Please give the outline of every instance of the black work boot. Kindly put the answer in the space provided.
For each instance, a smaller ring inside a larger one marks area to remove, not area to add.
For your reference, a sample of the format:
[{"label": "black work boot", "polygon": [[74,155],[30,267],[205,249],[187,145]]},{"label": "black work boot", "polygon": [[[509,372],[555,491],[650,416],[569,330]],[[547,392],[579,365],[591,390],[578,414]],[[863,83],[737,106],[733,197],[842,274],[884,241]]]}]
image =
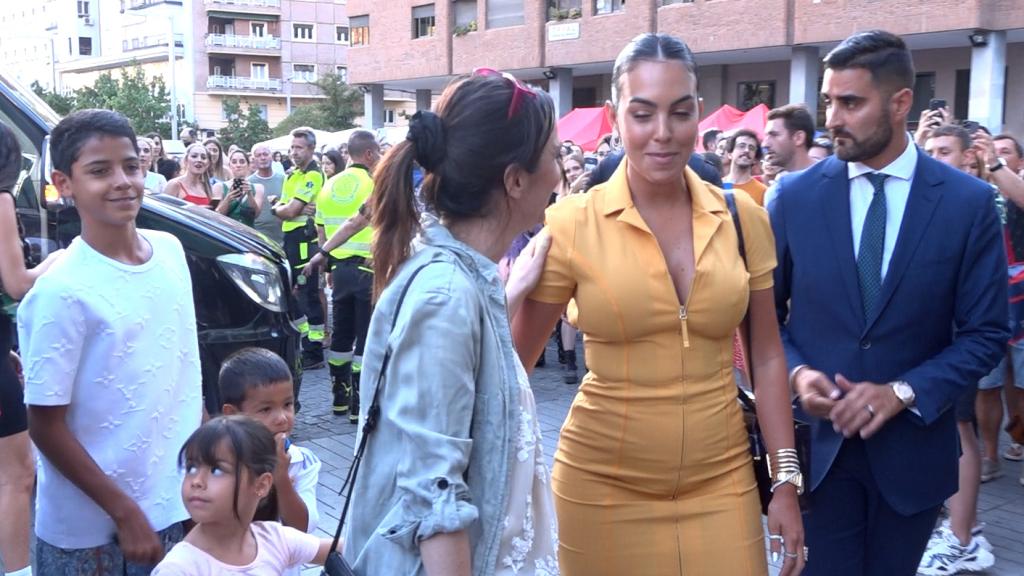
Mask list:
[{"label": "black work boot", "polygon": [[351,367],[349,363],[341,366],[331,366],[332,386],[333,399],[332,412],[335,416],[342,416],[347,414],[350,406],[351,388]]},{"label": "black work boot", "polygon": [[575,350],[565,350],[564,354],[566,361],[565,365],[563,369],[564,382],[570,385],[574,385],[578,384],[578,373],[576,355]]},{"label": "black work boot", "polygon": [[349,422],[353,424],[358,424],[359,420],[360,406],[360,390],[359,385],[361,372],[352,372],[351,377],[351,389],[348,416],[349,414]]}]

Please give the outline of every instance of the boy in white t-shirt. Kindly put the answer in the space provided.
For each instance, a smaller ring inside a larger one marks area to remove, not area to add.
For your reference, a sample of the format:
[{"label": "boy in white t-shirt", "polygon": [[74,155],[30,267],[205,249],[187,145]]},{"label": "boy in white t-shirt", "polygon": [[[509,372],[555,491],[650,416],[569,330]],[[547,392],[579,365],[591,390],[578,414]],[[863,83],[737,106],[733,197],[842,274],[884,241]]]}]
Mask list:
[{"label": "boy in white t-shirt", "polygon": [[[239,350],[224,360],[219,373],[219,385],[223,414],[228,415],[243,414],[261,422],[274,436],[277,449],[277,464],[273,476],[273,492],[256,512],[256,520],[275,521],[310,534],[314,532],[319,520],[316,493],[321,462],[311,450],[292,443],[288,437],[293,430],[295,400],[291,373],[285,361],[274,352],[261,348],[250,347]],[[298,568],[284,574],[299,574]]]},{"label": "boy in white t-shirt", "polygon": [[68,115],[51,133],[54,184],[63,197],[73,201],[81,218],[82,232],[70,245],[63,259],[40,278],[19,309],[19,337],[24,359],[30,435],[41,453],[35,520],[37,574],[146,575],[170,547],[182,538],[182,521],[189,517],[179,494],[183,476],[174,455],[201,422],[201,373],[190,276],[180,242],[164,232],[137,230],[134,222],[143,198],[143,178],[134,131],[124,116],[108,110],[85,110]]}]

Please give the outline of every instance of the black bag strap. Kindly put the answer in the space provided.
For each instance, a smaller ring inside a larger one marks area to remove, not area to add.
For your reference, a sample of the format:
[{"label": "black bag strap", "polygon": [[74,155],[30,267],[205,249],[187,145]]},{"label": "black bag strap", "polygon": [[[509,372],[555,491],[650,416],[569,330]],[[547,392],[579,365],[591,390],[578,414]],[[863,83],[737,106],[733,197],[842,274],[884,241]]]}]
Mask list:
[{"label": "black bag strap", "polygon": [[[368,438],[378,425],[380,413],[380,395],[383,384],[383,377],[388,367],[392,351],[386,347],[385,352],[375,385],[373,396],[362,430],[362,434],[351,466],[343,484],[339,490],[339,494],[345,493],[345,500],[330,550],[332,552],[337,550],[344,524],[351,501],[355,481],[367,444]],[[391,330],[395,327],[402,305],[411,286],[416,276],[433,261],[421,265],[413,271],[401,292],[392,317]]]},{"label": "black bag strap", "polygon": [[[746,266],[747,262],[744,237],[738,208],[733,190],[724,190],[724,196],[735,227],[738,243],[738,251]],[[750,383],[752,391],[747,391],[737,383],[737,391],[739,400],[752,412],[756,414],[756,406],[752,392],[754,387],[753,369],[748,357],[747,361],[751,374]],[[744,351],[750,351],[750,312],[748,303],[748,310],[740,325],[747,327],[743,341]]]}]

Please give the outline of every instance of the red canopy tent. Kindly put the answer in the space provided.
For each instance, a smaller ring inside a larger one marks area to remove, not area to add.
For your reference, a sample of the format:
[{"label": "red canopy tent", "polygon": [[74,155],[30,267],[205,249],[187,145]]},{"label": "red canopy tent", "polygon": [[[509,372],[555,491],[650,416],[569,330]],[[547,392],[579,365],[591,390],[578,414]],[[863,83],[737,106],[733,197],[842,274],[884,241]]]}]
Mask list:
[{"label": "red canopy tent", "polygon": [[[750,129],[758,134],[759,139],[763,139],[764,129],[767,121],[768,107],[762,103],[746,112],[741,111],[729,105],[724,105],[699,123],[699,131],[702,135],[706,130],[714,128],[727,132],[742,128]],[[701,139],[698,139],[698,149],[703,150]]]},{"label": "red canopy tent", "polygon": [[603,136],[612,132],[612,127],[602,106],[593,108],[577,108],[571,111],[559,120],[557,124],[559,136],[562,141],[570,140],[577,144],[585,151],[591,152],[595,150]]}]

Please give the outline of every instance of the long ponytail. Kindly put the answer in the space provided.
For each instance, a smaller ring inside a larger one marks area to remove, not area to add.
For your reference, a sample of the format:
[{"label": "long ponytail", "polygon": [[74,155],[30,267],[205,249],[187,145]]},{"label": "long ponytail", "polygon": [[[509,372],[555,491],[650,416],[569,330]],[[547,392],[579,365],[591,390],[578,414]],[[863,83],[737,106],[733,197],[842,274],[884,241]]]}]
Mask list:
[{"label": "long ponytail", "polygon": [[370,199],[371,219],[374,232],[372,248],[374,275],[374,299],[376,300],[394,276],[399,267],[409,257],[411,242],[419,226],[412,175],[413,164],[416,154],[415,146],[408,140],[397,143],[383,160],[374,175],[375,187]]}]

